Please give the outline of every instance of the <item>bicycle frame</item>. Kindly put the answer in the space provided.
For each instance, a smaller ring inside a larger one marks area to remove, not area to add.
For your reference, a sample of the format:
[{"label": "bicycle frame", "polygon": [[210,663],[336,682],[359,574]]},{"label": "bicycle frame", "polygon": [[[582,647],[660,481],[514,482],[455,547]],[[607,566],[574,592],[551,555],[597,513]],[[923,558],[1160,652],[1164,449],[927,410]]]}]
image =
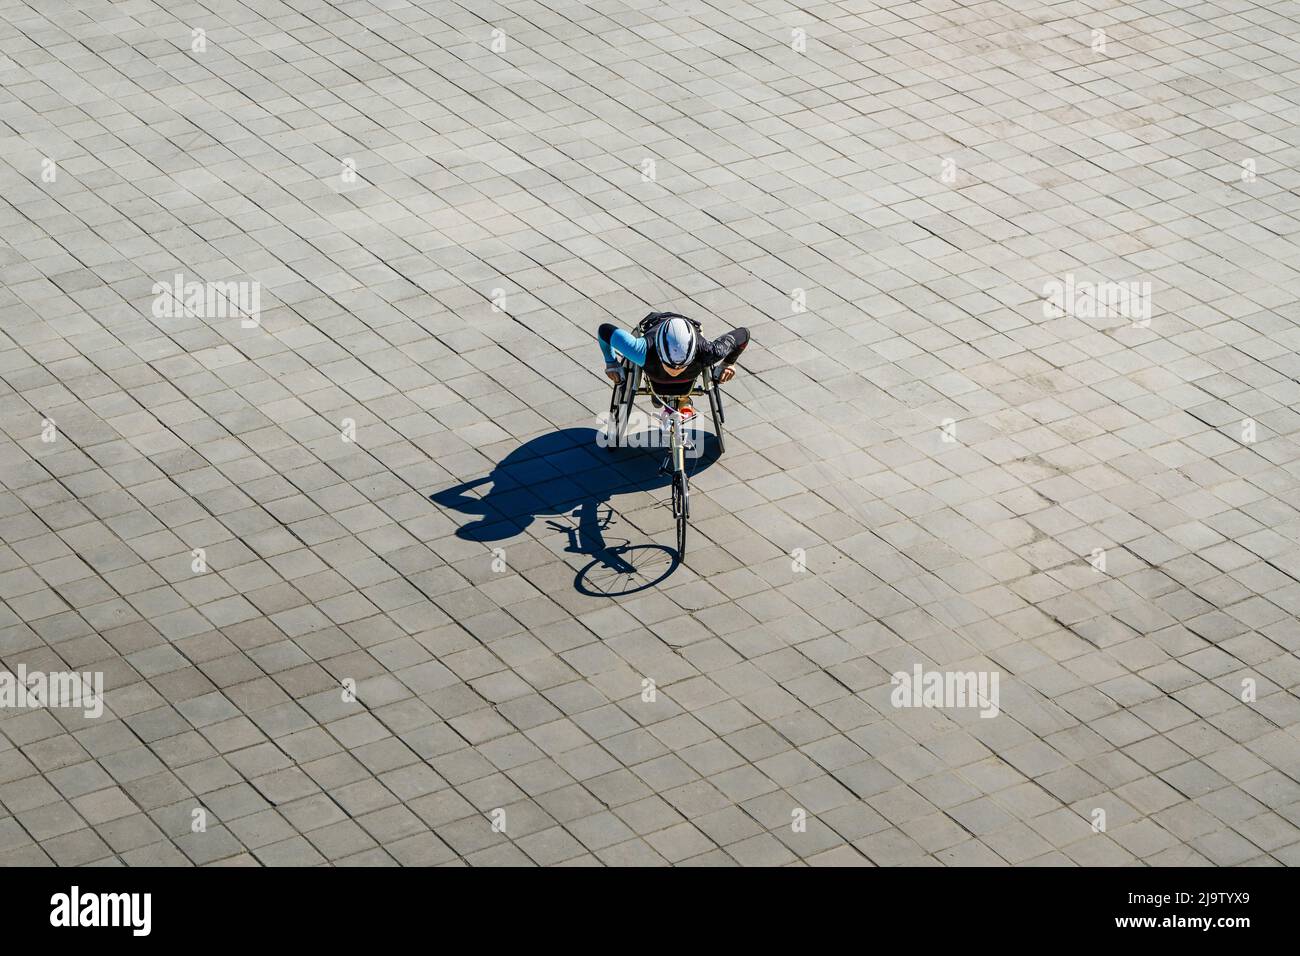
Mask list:
[{"label": "bicycle frame", "polygon": [[689,478],[685,465],[685,441],[682,433],[684,423],[679,404],[675,402],[671,405],[663,403],[669,415],[672,504],[673,515],[676,525],[678,552],[678,560],[684,560],[689,516]]},{"label": "bicycle frame", "polygon": [[624,432],[637,395],[650,395],[668,414],[670,452],[668,461],[660,470],[671,477],[671,504],[677,532],[678,560],[684,561],[689,518],[689,484],[686,462],[687,443],[684,433],[684,420],[679,406],[694,396],[708,396],[719,451],[724,450],[722,401],[719,386],[720,368],[716,366],[705,370],[687,393],[659,395],[648,380],[641,381],[641,370],[624,358],[621,363],[625,374],[615,386],[611,397],[610,412],[614,438],[607,447],[617,447],[623,443]]},{"label": "bicycle frame", "polygon": [[659,395],[648,380],[643,378],[641,370],[625,358],[621,362],[623,377],[614,385],[610,405],[610,418],[613,428],[613,438],[606,447],[614,448],[620,446],[636,397],[644,395],[652,396],[660,405],[671,408],[674,402],[690,397],[702,396],[707,398],[714,427],[714,433],[720,452],[726,452],[723,427],[725,420],[720,383],[721,368],[716,365],[704,371],[687,393],[664,396]]},{"label": "bicycle frame", "polygon": [[674,408],[670,410],[670,451],[673,471],[685,474],[685,444],[682,436],[683,422],[682,414],[679,409]]}]

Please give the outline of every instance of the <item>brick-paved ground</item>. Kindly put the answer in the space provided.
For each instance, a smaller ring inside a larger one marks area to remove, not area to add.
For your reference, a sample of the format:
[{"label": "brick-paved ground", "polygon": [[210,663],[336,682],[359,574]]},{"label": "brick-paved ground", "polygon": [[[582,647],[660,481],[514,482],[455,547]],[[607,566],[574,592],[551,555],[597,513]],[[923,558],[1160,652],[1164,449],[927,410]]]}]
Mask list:
[{"label": "brick-paved ground", "polygon": [[[0,710],[0,861],[11,864],[399,863],[1288,864],[1300,863],[1300,241],[1300,3],[983,3],[485,2],[217,3],[0,0],[0,659],[6,669],[102,671],[109,709],[97,720],[68,709]],[[620,599],[584,594],[574,575],[624,541],[651,578],[673,534],[649,457],[595,448],[590,432],[609,397],[592,334],[601,320],[632,324],[653,306],[691,312],[714,334],[743,323],[755,338],[729,391],[727,453],[697,470],[689,562],[656,585]],[[1001,714],[890,706],[890,674],[914,666],[999,673]],[[211,314],[154,317],[154,282],[185,278],[261,282],[260,326]],[[1045,314],[1046,282],[1151,282],[1151,318]]]}]

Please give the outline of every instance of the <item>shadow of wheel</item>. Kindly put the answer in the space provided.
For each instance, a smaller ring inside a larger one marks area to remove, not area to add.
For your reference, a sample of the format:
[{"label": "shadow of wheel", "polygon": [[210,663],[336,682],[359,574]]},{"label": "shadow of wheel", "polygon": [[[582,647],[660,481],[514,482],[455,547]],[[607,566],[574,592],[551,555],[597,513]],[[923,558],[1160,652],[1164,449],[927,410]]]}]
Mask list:
[{"label": "shadow of wheel", "polygon": [[584,567],[575,577],[575,588],[584,595],[598,597],[617,597],[636,593],[656,585],[670,576],[680,563],[678,555],[670,548],[655,543],[611,548]]}]

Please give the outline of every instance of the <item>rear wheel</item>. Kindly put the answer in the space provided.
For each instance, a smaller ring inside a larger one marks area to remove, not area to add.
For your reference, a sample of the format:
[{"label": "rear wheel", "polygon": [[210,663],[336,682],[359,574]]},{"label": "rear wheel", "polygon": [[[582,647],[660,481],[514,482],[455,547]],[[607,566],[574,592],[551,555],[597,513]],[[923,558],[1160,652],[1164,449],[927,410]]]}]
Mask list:
[{"label": "rear wheel", "polygon": [[719,447],[719,453],[725,453],[725,443],[723,431],[723,419],[720,394],[717,386],[713,385],[708,392],[715,432]]},{"label": "rear wheel", "polygon": [[619,417],[619,442],[621,446],[625,444],[630,421],[639,385],[640,369],[624,362],[624,390]]},{"label": "rear wheel", "polygon": [[627,430],[639,383],[638,378],[639,370],[624,363],[623,369],[624,373],[622,381],[613,387],[609,419],[607,449],[619,448],[625,445]]},{"label": "rear wheel", "polygon": [[618,447],[620,443],[620,424],[621,406],[626,380],[613,384],[609,413],[606,425],[606,439],[605,446],[608,451]]}]

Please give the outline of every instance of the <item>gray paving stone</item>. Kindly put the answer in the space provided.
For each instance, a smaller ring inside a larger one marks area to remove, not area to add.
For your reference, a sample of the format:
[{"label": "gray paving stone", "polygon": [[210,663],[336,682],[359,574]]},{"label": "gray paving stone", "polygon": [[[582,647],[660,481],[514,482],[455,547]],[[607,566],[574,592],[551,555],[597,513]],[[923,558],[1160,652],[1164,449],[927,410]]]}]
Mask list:
[{"label": "gray paving stone", "polygon": [[[1261,4],[1133,11],[1096,52],[1072,22],[997,2],[978,19],[913,3],[802,24],[750,2],[710,10],[706,30],[674,9],[544,3],[528,21],[451,3],[297,5],[332,43],[256,9],[206,11],[207,50],[176,49],[172,12],[148,0],[109,20],[61,17],[21,0],[0,13],[0,666],[102,673],[105,714],[55,708],[0,713],[1,865],[1295,865],[1300,823],[1300,699],[1300,361],[1297,178],[1300,36],[1294,10]],[[592,432],[608,398],[593,333],[664,307],[700,317],[710,335],[744,324],[753,338],[727,391],[727,452],[694,472],[688,561],[643,590],[611,598],[591,592],[611,547],[645,557],[672,537],[663,484],[637,478],[644,455],[596,450]],[[894,674],[927,671],[999,673],[998,712],[893,704]],[[155,311],[154,282],[259,282],[259,322],[207,310]],[[1150,283],[1149,316],[1052,308],[1051,283]],[[252,102],[233,110],[209,89],[214,78]],[[754,55],[725,58],[709,33]],[[268,103],[290,126],[268,134]]]}]

